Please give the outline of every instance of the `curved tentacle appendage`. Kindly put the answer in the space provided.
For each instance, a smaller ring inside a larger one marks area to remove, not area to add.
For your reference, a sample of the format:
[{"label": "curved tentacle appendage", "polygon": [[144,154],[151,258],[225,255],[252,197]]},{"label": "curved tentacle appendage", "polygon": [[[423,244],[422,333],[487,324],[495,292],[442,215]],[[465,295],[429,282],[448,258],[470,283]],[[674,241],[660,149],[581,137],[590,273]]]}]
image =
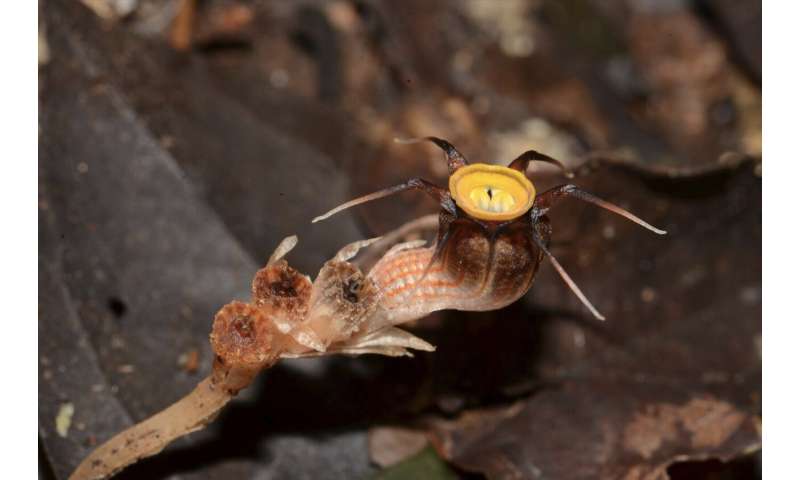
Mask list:
[{"label": "curved tentacle appendage", "polygon": [[468,164],[467,160],[465,158],[452,144],[445,140],[431,136],[420,138],[406,138],[408,139],[396,138],[395,143],[408,144],[413,144],[426,141],[432,142],[444,151],[448,164],[449,173],[451,174],[456,170]]},{"label": "curved tentacle appendage", "polygon": [[538,217],[546,214],[549,210],[557,201],[566,196],[570,196],[595,205],[621,216],[659,235],[666,235],[666,231],[655,227],[633,214],[622,208],[616,205],[606,201],[571,184],[568,184],[553,188],[543,193],[536,198],[534,202],[533,214]]},{"label": "curved tentacle appendage", "polygon": [[322,215],[316,217],[311,221],[314,223],[324,220],[346,209],[408,190],[417,189],[424,191],[439,201],[442,207],[445,209],[450,197],[449,192],[437,186],[426,180],[419,178],[414,178],[404,183],[377,191],[351,200],[340,205]]},{"label": "curved tentacle appendage", "polygon": [[523,153],[509,164],[508,167],[509,168],[525,173],[530,163],[530,162],[537,161],[547,163],[556,166],[563,172],[566,177],[570,178],[574,177],[574,174],[568,170],[564,164],[558,160],[534,150],[529,150]]},{"label": "curved tentacle appendage", "polygon": [[[573,197],[590,203],[619,215],[659,235],[665,235],[666,231],[653,226],[624,209],[618,206],[580,189],[574,185],[569,184],[553,188],[540,195],[534,202],[534,206],[531,212],[532,223],[535,227],[554,204],[559,200],[567,196]],[[533,239],[536,244],[545,255],[567,285],[593,315],[602,322],[606,318],[597,310],[571,278],[566,271],[548,249],[546,243],[541,237],[538,231],[534,227]]]},{"label": "curved tentacle appendage", "polygon": [[534,231],[533,236],[533,240],[539,248],[545,255],[570,289],[590,311],[597,320],[605,321],[605,317],[600,313],[588,299],[578,286],[572,279],[566,271],[548,249],[546,243],[540,236],[538,232]]}]

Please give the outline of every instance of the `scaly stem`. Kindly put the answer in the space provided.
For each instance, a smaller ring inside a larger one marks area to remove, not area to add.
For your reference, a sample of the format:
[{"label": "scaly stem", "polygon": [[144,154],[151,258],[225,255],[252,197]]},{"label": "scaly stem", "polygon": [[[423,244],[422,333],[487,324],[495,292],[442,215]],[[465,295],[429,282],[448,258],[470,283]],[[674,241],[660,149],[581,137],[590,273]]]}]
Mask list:
[{"label": "scaly stem", "polygon": [[73,480],[89,480],[106,479],[133,463],[158,453],[174,440],[185,435],[203,428],[214,419],[219,411],[236,395],[209,376],[199,383],[193,391],[164,410],[116,435],[92,452],[78,467],[68,479]]}]

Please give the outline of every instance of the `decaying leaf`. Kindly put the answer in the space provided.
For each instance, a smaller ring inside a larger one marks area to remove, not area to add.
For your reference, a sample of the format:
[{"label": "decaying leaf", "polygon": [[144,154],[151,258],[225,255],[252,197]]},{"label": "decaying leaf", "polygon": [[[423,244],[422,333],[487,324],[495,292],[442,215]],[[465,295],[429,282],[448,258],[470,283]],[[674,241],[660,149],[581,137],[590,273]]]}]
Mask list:
[{"label": "decaying leaf", "polygon": [[373,462],[382,467],[387,467],[398,463],[406,459],[415,455],[424,449],[428,444],[428,439],[423,431],[408,428],[392,426],[370,428],[368,438],[368,442],[370,455]]},{"label": "decaying leaf", "polygon": [[430,480],[453,480],[460,477],[444,462],[440,459],[432,449],[426,448],[412,457],[404,461],[398,463],[384,470],[374,477],[374,480],[402,480],[412,478],[422,478]]}]

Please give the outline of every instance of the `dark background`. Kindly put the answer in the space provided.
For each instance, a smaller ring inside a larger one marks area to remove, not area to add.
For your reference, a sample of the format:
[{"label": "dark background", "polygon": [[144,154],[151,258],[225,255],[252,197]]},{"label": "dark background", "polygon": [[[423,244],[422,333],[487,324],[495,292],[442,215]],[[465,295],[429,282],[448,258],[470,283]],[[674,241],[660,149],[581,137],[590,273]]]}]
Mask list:
[{"label": "dark background", "polygon": [[[530,147],[582,168],[575,183],[629,209],[670,233],[661,238],[593,208],[568,202],[553,211],[554,252],[609,322],[595,323],[549,266],[543,266],[529,295],[497,313],[439,313],[410,327],[439,348],[409,360],[373,357],[286,361],[267,372],[211,425],[123,474],[128,478],[362,478],[376,475],[581,478],[644,478],[649,474],[683,478],[758,478],[760,434],[761,182],[761,15],[759,2],[618,0],[312,1],[137,1],[131,11],[117,10],[126,2],[98,1],[94,11],[78,1],[40,1],[40,38],[48,46],[39,68],[39,411],[40,467],[45,477],[65,478],[95,444],[185,395],[210,369],[209,328],[215,311],[230,300],[248,296],[250,278],[284,236],[298,234],[301,242],[288,260],[310,276],[344,243],[385,233],[436,208],[422,195],[408,194],[374,203],[312,226],[310,219],[347,199],[417,176],[446,185],[446,164],[435,147],[393,144],[393,138],[435,135],[453,142],[471,161],[506,163]],[[427,431],[438,453],[414,457],[408,470],[382,472],[367,441],[369,429],[391,424]],[[55,416],[66,402],[76,407],[67,438],[55,434]],[[530,173],[539,190],[565,181],[547,168]],[[200,357],[197,372],[179,362],[195,350]]]}]

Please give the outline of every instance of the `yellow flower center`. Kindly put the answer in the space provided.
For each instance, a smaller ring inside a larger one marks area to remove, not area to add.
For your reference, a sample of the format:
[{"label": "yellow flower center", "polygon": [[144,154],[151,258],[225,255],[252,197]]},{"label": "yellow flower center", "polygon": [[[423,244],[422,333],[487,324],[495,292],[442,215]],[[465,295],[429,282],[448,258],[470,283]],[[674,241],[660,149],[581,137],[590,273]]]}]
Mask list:
[{"label": "yellow flower center", "polygon": [[532,207],[535,194],[535,189],[533,185],[522,172],[507,167],[485,164],[472,164],[458,169],[451,176],[449,180],[449,187],[451,194],[457,205],[471,216],[480,220],[501,221],[513,219],[522,215]]}]

